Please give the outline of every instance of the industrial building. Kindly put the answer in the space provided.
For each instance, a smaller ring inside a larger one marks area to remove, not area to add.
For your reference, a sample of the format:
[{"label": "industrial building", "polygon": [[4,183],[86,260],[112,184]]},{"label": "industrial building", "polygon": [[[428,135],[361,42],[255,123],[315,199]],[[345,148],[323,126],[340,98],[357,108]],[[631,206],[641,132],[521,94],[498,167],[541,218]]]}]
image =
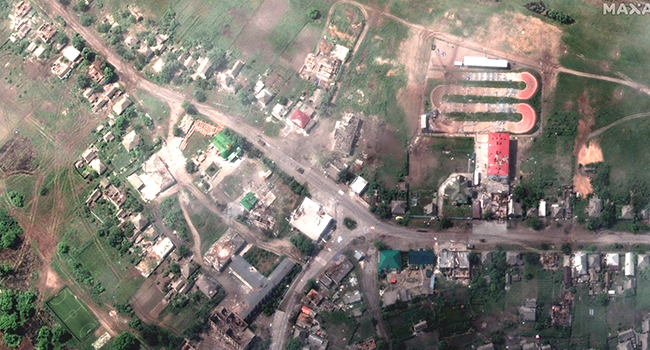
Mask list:
[{"label": "industrial building", "polygon": [[488,178],[494,180],[507,180],[509,175],[509,151],[510,135],[507,133],[490,133],[488,140]]},{"label": "industrial building", "polygon": [[268,277],[264,276],[244,259],[238,255],[233,257],[229,268],[231,273],[247,287],[250,291],[245,294],[242,300],[233,311],[239,317],[244,320],[248,319],[260,305],[264,301],[273,293],[271,293],[290,272],[294,268],[294,263],[288,259],[283,259]]}]

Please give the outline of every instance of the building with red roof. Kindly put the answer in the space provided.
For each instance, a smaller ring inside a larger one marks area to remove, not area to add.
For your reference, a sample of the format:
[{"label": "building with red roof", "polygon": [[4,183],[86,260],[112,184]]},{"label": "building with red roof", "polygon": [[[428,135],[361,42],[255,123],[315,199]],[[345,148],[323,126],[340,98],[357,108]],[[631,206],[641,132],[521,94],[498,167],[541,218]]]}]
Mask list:
[{"label": "building with red roof", "polygon": [[509,158],[510,134],[506,133],[490,133],[488,140],[488,164],[487,166],[488,178],[495,180],[507,179],[509,174]]},{"label": "building with red roof", "polygon": [[299,109],[294,112],[290,119],[292,122],[301,128],[304,129],[308,124],[311,120],[311,117],[307,114],[301,110]]}]

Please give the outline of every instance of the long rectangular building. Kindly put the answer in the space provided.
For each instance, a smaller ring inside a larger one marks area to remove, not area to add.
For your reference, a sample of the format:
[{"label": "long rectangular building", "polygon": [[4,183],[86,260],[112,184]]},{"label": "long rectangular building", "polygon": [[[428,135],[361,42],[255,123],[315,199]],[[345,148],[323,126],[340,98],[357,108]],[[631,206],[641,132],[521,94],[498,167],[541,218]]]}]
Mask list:
[{"label": "long rectangular building", "polygon": [[488,167],[487,165],[488,179],[497,180],[507,179],[509,175],[509,151],[510,135],[507,133],[490,133],[488,139]]},{"label": "long rectangular building", "polygon": [[486,57],[465,56],[463,62],[463,66],[467,67],[490,68],[508,69],[510,63],[506,60],[500,59],[490,59]]}]

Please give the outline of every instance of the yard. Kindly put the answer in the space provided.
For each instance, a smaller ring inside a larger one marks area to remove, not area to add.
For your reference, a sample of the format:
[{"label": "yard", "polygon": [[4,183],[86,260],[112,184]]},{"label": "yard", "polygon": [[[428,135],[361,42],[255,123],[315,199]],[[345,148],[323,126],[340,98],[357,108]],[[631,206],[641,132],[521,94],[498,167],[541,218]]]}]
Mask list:
[{"label": "yard", "polygon": [[258,247],[254,246],[246,252],[242,257],[247,261],[261,273],[265,276],[269,275],[281,260],[279,256],[271,252]]}]

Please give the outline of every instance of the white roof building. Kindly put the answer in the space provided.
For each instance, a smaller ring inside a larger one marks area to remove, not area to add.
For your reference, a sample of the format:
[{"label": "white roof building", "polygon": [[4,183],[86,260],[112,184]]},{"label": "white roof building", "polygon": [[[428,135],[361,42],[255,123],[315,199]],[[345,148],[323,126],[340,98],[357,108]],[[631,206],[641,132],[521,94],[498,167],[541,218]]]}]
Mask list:
[{"label": "white roof building", "polygon": [[318,240],[329,226],[333,219],[329,214],[325,213],[322,209],[321,205],[307,197],[306,196],[302,203],[292,215],[290,222],[291,225],[313,240]]},{"label": "white roof building", "polygon": [[273,107],[271,115],[279,119],[285,116],[287,113],[288,112],[285,106],[278,103]]},{"label": "white roof building", "polygon": [[576,252],[573,258],[574,277],[578,277],[587,274],[587,255],[583,252]]},{"label": "white roof building", "polygon": [[633,277],[635,274],[635,257],[633,253],[629,252],[625,254],[625,276],[629,277]]},{"label": "white roof building", "polygon": [[358,176],[349,186],[353,192],[357,194],[361,194],[366,188],[368,184],[368,182],[360,176]]},{"label": "white roof building", "polygon": [[541,217],[546,217],[547,211],[547,202],[544,200],[540,200],[539,205],[538,212],[538,216]]},{"label": "white roof building", "polygon": [[199,58],[198,63],[199,61],[199,66],[196,73],[197,75],[198,76],[204,79],[208,79],[208,74],[211,68],[211,64],[210,60],[206,57],[201,57],[203,58]]},{"label": "white roof building", "polygon": [[486,57],[465,56],[463,61],[463,65],[467,67],[493,68],[507,69],[509,65],[508,60],[498,59],[490,59]]},{"label": "white roof building", "polygon": [[80,51],[75,48],[72,46],[67,46],[62,52],[62,56],[71,62],[75,62],[80,55]]},{"label": "white roof building", "polygon": [[344,46],[337,44],[334,49],[331,53],[331,56],[341,61],[341,62],[345,62],[349,53],[350,49]]},{"label": "white roof building", "polygon": [[620,267],[620,258],[618,253],[608,253],[605,258],[605,263],[608,269],[618,270]]}]

